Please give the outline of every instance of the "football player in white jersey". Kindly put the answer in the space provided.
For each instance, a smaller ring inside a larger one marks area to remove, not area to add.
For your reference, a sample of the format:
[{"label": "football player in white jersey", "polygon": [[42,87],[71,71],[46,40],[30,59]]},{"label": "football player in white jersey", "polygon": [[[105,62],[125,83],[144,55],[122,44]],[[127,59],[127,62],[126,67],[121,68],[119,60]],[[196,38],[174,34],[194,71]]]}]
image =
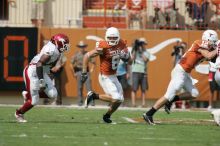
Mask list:
[{"label": "football player in white jersey", "polygon": [[[210,66],[213,71],[215,71],[215,77],[214,75],[216,83],[220,86],[220,40],[218,40],[215,45],[216,45],[217,55],[217,57],[215,63],[211,63],[210,61]],[[220,109],[216,109],[211,112],[211,113],[213,117],[215,123],[219,126],[220,126]]]},{"label": "football player in white jersey", "polygon": [[62,53],[70,49],[69,43],[69,39],[66,35],[62,34],[57,34],[53,36],[52,36],[51,40],[44,46],[43,47],[39,54],[36,55],[31,61],[28,66],[25,67],[23,72],[23,76],[26,87],[26,91],[23,91],[22,94],[24,98],[24,103],[20,108],[16,110],[15,115],[16,120],[19,122],[27,122],[24,118],[24,114],[28,111],[38,103],[40,94],[38,93],[44,93],[50,98],[56,98],[57,96],[57,91],[48,75],[49,71],[50,73],[50,68],[54,66]]}]

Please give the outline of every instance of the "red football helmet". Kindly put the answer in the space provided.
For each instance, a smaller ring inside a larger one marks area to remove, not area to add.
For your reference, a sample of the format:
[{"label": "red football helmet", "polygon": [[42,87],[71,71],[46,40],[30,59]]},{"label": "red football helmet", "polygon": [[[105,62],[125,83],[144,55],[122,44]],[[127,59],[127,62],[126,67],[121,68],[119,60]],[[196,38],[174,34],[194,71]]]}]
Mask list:
[{"label": "red football helmet", "polygon": [[52,35],[51,41],[54,45],[55,44],[59,51],[60,52],[68,51],[70,47],[69,43],[69,39],[68,36],[67,36],[64,34],[57,34],[53,36]]}]

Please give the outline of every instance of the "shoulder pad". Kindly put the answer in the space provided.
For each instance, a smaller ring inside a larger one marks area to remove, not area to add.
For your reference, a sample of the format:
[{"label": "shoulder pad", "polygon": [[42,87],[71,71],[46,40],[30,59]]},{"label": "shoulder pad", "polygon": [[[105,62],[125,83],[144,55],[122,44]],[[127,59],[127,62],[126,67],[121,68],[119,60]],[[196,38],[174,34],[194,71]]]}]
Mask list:
[{"label": "shoulder pad", "polygon": [[51,56],[52,56],[55,51],[56,48],[54,46],[50,45],[46,45],[42,48],[41,52],[46,55]]}]

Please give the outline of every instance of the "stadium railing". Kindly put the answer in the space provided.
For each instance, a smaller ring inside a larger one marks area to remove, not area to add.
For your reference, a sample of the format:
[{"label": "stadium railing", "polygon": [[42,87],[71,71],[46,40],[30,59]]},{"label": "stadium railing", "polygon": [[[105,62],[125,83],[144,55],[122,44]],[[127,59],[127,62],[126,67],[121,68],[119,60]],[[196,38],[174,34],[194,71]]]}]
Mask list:
[{"label": "stadium railing", "polygon": [[[44,2],[44,16],[43,24],[39,25],[44,27],[67,28],[105,28],[111,26],[115,26],[119,28],[127,28],[126,23],[126,17],[125,0],[67,0],[63,1],[57,0],[52,1],[48,0]],[[33,10],[32,8],[33,0],[2,0],[0,3],[0,26],[5,26],[12,27],[10,26],[21,27],[32,27],[36,26],[31,22],[31,17]],[[174,28],[165,28],[168,29],[180,29],[184,30],[193,29],[204,29],[212,27],[210,23],[210,19],[215,13],[211,6],[213,4],[209,3],[207,6],[207,10],[205,14],[205,19],[202,23],[194,21],[192,16],[194,12],[193,7],[186,2],[186,0],[176,0],[175,3],[174,8],[176,12],[177,19],[176,22],[177,22]],[[155,17],[155,11],[153,5],[153,0],[147,0],[147,29],[161,29],[158,25],[157,17]],[[135,19],[133,29],[139,29],[139,24]],[[120,3],[120,7],[117,7],[116,1]]]}]

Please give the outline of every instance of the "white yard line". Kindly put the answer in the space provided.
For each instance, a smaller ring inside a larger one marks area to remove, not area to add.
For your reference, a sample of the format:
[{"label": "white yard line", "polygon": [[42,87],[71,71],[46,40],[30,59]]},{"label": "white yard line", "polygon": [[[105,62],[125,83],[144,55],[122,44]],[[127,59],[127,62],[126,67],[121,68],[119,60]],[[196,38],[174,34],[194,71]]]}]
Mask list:
[{"label": "white yard line", "polygon": [[127,117],[121,117],[128,122],[133,123],[139,123],[139,122]]},{"label": "white yard line", "polygon": [[20,137],[21,138],[26,137],[28,136],[24,133],[23,133],[19,135],[10,135],[13,137]]},{"label": "white yard line", "polygon": [[163,137],[159,138],[148,137],[144,138],[139,138],[137,139],[146,140],[154,140],[167,141],[176,141],[176,139],[172,138],[161,138]]},{"label": "white yard line", "polygon": [[44,138],[57,138],[57,136],[51,136],[44,134],[41,136]]},{"label": "white yard line", "polygon": [[[65,108],[82,109],[107,109],[110,107],[106,105],[102,105],[90,106],[87,108],[86,108],[83,106],[79,106],[75,104],[71,104],[73,105],[57,105],[59,106],[55,105],[37,105],[37,107],[41,107],[54,108]],[[182,112],[182,111],[186,112],[188,111],[205,112],[210,112],[205,108],[193,108],[191,109],[172,109],[172,111],[178,112]],[[119,110],[125,110],[138,111],[142,111],[147,112],[145,111],[149,110],[149,108],[133,107],[119,107]],[[8,104],[0,104],[0,107],[19,107],[22,105]],[[163,107],[162,109],[161,107],[160,111],[164,111]]]},{"label": "white yard line", "polygon": [[[41,107],[54,108],[66,108],[81,109],[107,109],[110,107],[106,105],[102,105],[90,106],[87,108],[83,107],[85,106],[71,105],[57,105],[59,106],[55,105],[37,105],[37,107]],[[149,108],[142,108],[126,107],[120,107],[119,110],[130,110],[134,111],[138,110],[143,111],[145,111]],[[0,104],[0,107],[18,107],[22,105],[8,104]]]}]

